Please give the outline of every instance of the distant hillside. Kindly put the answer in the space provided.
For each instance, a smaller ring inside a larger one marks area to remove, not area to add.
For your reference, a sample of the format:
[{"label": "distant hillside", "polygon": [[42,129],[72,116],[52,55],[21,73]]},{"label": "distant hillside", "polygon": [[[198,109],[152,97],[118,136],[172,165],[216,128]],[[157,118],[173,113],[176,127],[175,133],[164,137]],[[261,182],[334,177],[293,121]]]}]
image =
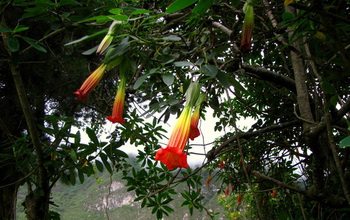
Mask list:
[{"label": "distant hillside", "polygon": [[[151,219],[156,219],[155,215],[151,215],[151,208],[140,208],[141,202],[133,202],[136,197],[133,191],[128,192],[121,174],[115,172],[112,177],[112,185],[110,182],[110,174],[106,171],[94,177],[87,178],[83,184],[78,183],[73,186],[68,186],[58,183],[54,188],[52,192],[52,201],[59,207],[52,206],[49,208],[61,215],[61,220],[87,220],[106,219],[107,196],[109,191],[109,186],[111,185],[111,192],[108,198],[108,215],[110,220],[121,219],[135,220],[140,219],[144,220]],[[184,189],[184,184],[181,184],[174,189],[178,192],[178,198],[173,201],[170,206],[175,210],[169,217],[165,216],[164,219],[181,220],[199,219],[201,220],[210,219],[206,212],[195,210],[192,217],[190,215],[187,206],[181,207],[181,205],[184,200],[180,194]],[[207,209],[222,213],[221,215],[214,219],[223,219],[224,208],[218,205],[217,198],[216,186],[213,185],[209,186],[204,184],[202,187],[202,194],[205,196],[204,205]],[[25,194],[24,186],[18,195],[17,216],[18,220],[25,220],[24,210],[21,204],[23,202]]]}]

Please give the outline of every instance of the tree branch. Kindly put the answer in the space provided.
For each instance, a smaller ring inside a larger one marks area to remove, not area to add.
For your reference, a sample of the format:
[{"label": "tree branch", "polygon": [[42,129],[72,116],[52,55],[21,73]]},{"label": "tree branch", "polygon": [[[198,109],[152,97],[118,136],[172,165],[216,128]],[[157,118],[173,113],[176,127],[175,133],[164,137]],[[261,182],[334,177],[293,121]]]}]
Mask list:
[{"label": "tree branch", "polygon": [[253,170],[251,173],[255,176],[259,178],[264,179],[273,183],[280,186],[291,190],[295,192],[301,193],[305,195],[306,195],[306,191],[300,189],[289,185],[280,181],[267,176],[257,171]]},{"label": "tree branch", "polygon": [[230,37],[233,32],[233,31],[221,24],[222,23],[216,22],[212,22],[212,25],[222,31]]},{"label": "tree branch", "polygon": [[251,132],[246,132],[241,134],[235,135],[230,138],[224,142],[218,147],[208,152],[207,157],[209,161],[215,158],[216,155],[220,153],[220,151],[224,149],[226,147],[232,142],[237,140],[237,138],[241,138],[248,139],[259,135],[264,133],[278,131],[285,128],[293,126],[300,125],[300,121],[299,120],[297,121],[286,122],[284,123],[278,124],[263,128],[259,130]]},{"label": "tree branch", "polygon": [[294,92],[296,92],[295,81],[292,79],[288,77],[277,73],[273,71],[268,70],[262,67],[255,66],[244,64],[242,64],[242,67],[245,71],[250,72],[255,74],[260,78],[267,81],[280,85]]}]

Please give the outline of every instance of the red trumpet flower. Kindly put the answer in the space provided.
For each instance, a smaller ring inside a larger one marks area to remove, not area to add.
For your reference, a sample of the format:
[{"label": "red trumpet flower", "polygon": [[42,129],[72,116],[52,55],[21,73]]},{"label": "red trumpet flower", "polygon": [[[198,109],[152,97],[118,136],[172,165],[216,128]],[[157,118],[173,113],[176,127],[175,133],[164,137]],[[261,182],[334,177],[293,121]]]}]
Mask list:
[{"label": "red trumpet flower", "polygon": [[91,91],[95,88],[102,78],[107,67],[107,64],[104,63],[98,67],[85,81],[80,88],[80,89],[73,93],[77,96],[78,100],[79,99],[83,101],[87,101],[87,97]]}]

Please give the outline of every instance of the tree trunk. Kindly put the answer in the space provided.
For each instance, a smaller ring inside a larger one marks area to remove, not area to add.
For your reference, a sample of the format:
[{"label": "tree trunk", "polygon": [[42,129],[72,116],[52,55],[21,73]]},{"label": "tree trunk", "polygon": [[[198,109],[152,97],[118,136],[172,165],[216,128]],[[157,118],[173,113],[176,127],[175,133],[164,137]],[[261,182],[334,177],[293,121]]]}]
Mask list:
[{"label": "tree trunk", "polygon": [[28,220],[39,220],[37,219],[43,220],[50,219],[49,216],[49,196],[47,196],[51,193],[47,190],[38,188],[36,190],[32,191],[30,191],[26,197],[24,202],[22,204],[25,208],[25,210],[26,216]]},{"label": "tree trunk", "polygon": [[16,181],[18,177],[16,170],[11,165],[7,165],[3,166],[3,164],[0,168],[1,177],[0,182],[0,202],[1,206],[0,211],[0,219],[3,220],[11,220],[16,219],[16,213],[17,193],[19,188],[19,184]]}]

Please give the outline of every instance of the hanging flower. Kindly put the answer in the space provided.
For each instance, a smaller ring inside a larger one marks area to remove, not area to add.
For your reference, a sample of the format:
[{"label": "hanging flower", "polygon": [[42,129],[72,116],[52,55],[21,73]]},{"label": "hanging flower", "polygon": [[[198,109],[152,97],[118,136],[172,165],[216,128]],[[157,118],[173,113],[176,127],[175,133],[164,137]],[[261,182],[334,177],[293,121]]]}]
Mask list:
[{"label": "hanging flower", "polygon": [[220,158],[219,167],[220,168],[224,168],[224,163],[223,158]]},{"label": "hanging flower", "polygon": [[118,27],[117,23],[118,24],[121,24],[121,21],[113,21],[110,27],[109,28],[108,32],[99,45],[98,49],[97,49],[96,53],[99,54],[103,53],[108,47],[110,45],[114,38],[115,30],[116,32],[116,27]]},{"label": "hanging flower", "polygon": [[274,187],[271,194],[272,198],[276,198],[277,196],[277,191]]},{"label": "hanging flower", "polygon": [[112,116],[108,116],[107,119],[113,123],[117,123],[115,122],[121,123],[125,123],[125,121],[122,117],[124,109],[125,94],[126,84],[126,77],[123,75],[125,74],[121,74],[120,82],[118,88],[114,103],[113,107]]},{"label": "hanging flower", "polygon": [[243,28],[241,45],[240,48],[242,52],[248,52],[251,48],[251,41],[254,25],[254,12],[252,0],[248,0],[245,4],[243,8],[243,12],[245,13]]},{"label": "hanging flower", "polygon": [[178,120],[170,137],[169,142],[166,148],[162,148],[157,151],[156,154],[155,160],[163,162],[167,167],[170,171],[176,167],[188,168],[187,159],[187,155],[183,152],[189,137],[190,130],[191,114],[191,106],[185,106]]},{"label": "hanging flower", "polygon": [[238,164],[241,168],[243,164],[243,158],[241,157],[239,161],[239,164]]},{"label": "hanging flower", "polygon": [[196,103],[195,106],[196,106],[191,118],[190,133],[189,137],[192,141],[193,140],[200,135],[200,132],[198,128],[198,125],[200,117],[200,112],[201,104],[203,101],[205,97],[205,95],[201,94],[198,98]]},{"label": "hanging flower", "polygon": [[83,101],[87,101],[87,97],[91,91],[95,88],[102,78],[107,67],[107,64],[104,63],[98,67],[85,81],[80,88],[80,89],[73,93],[77,96],[78,100],[79,99]]},{"label": "hanging flower", "polygon": [[210,185],[210,182],[212,178],[210,173],[209,175],[205,183],[205,184]]},{"label": "hanging flower", "polygon": [[240,194],[239,194],[237,199],[237,203],[241,203],[242,199],[242,195]]},{"label": "hanging flower", "polygon": [[193,114],[192,113],[190,128],[190,133],[189,137],[192,141],[193,140],[200,135],[200,132],[198,128],[198,124],[200,116],[200,105],[198,105],[198,107],[197,105]]},{"label": "hanging flower", "polygon": [[199,96],[199,87],[197,82],[192,82],[186,92],[186,104],[171,134],[167,147],[159,149],[156,153],[155,160],[160,161],[167,166],[170,171],[176,167],[188,168],[187,159],[187,155],[184,151],[187,142],[189,138],[190,133],[191,115],[192,108],[195,104]]},{"label": "hanging flower", "polygon": [[229,186],[228,185],[226,186],[225,195],[229,195]]}]

